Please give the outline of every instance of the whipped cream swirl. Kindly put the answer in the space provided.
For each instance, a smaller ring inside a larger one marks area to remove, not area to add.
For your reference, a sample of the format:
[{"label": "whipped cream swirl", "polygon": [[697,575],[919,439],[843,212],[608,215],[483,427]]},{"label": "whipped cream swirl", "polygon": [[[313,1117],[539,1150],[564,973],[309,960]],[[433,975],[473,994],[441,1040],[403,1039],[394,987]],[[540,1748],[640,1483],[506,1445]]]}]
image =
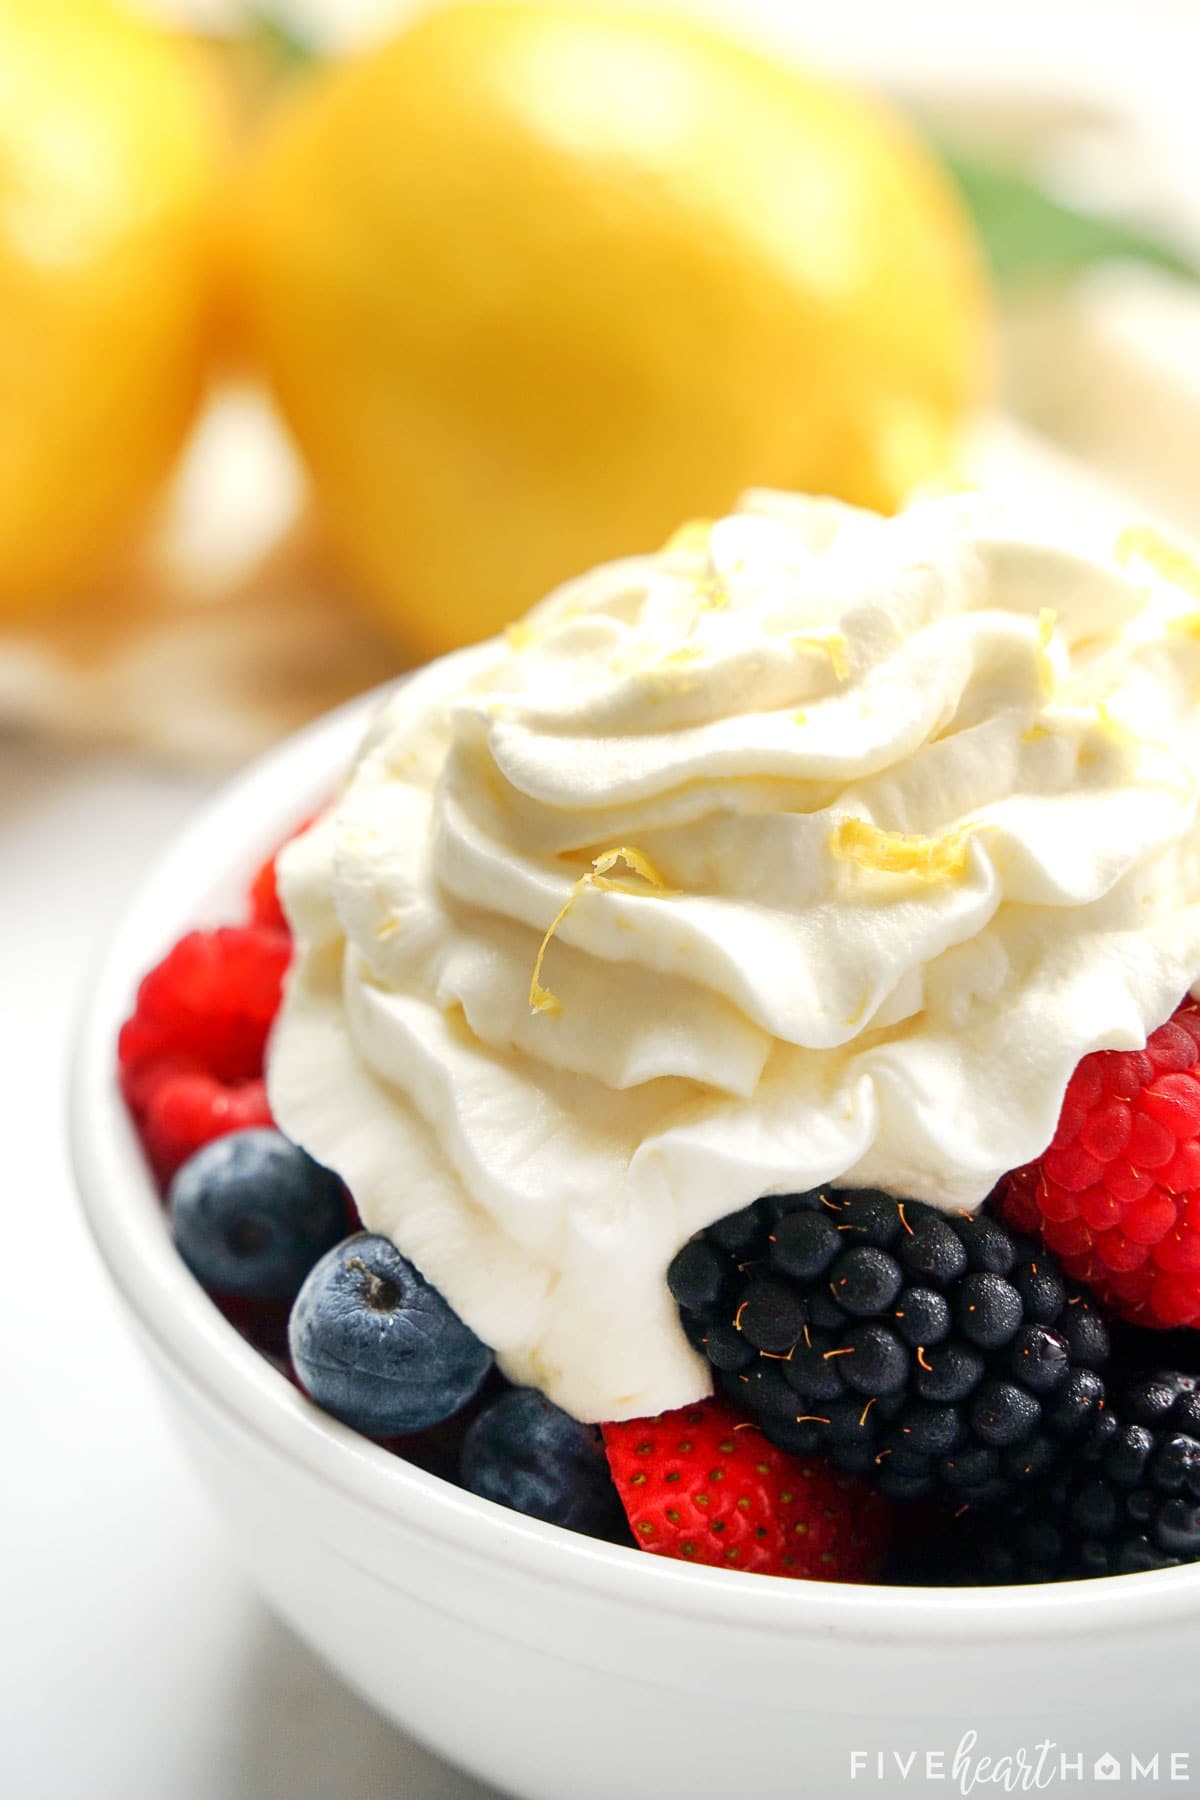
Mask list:
[{"label": "whipped cream swirl", "polygon": [[502,1368],[586,1420],[638,1416],[692,1401],[710,1390],[707,1368],[685,1341],[663,1279],[670,1257],[692,1232],[764,1193],[869,1184],[945,1207],[977,1207],[1002,1173],[1045,1148],[1072,1068],[1091,1049],[1140,1046],[1200,974],[1200,584],[1148,534],[1110,532],[970,495],[926,501],[891,521],[826,501],[754,493],[726,520],[686,528],[658,555],[609,565],[557,591],[505,636],[434,663],[387,697],[337,801],[282,860],[282,889],[299,950],[270,1057],[270,1095],[282,1128],[348,1181],[368,1227],[391,1236],[497,1354]]}]

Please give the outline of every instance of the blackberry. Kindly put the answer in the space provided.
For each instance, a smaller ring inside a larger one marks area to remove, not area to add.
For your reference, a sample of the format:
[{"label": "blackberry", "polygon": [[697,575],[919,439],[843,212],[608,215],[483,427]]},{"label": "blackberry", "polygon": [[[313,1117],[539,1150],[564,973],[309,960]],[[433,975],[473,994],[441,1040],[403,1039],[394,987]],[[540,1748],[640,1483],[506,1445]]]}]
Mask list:
[{"label": "blackberry", "polygon": [[1065,1441],[1080,1436],[1103,1406],[1104,1388],[1098,1372],[1108,1357],[1107,1331],[1085,1295],[1067,1282],[1052,1255],[990,1216],[947,1215],[919,1202],[902,1202],[874,1190],[830,1190],[762,1199],[697,1234],[674,1258],[667,1277],[689,1339],[709,1359],[722,1388],[757,1415],[768,1439],[794,1454],[825,1453],[839,1468],[869,1476],[886,1495],[905,1500],[950,1496],[958,1510],[999,1502],[1026,1484],[1042,1483],[1060,1458]]},{"label": "blackberry", "polygon": [[998,1530],[984,1514],[945,1531],[941,1540],[949,1577],[959,1583],[996,1584],[1084,1578],[1166,1568],[1200,1560],[1200,1377],[1173,1371],[1127,1381],[1113,1396],[1113,1404],[1091,1417],[1070,1460],[1053,1471],[1048,1481],[1020,1496]]}]

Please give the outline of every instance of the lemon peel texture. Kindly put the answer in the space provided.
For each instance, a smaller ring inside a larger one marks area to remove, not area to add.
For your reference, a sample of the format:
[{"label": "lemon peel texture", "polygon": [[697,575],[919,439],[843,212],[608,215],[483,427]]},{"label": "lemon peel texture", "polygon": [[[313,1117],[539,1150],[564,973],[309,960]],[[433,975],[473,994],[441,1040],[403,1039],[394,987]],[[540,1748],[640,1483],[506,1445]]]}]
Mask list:
[{"label": "lemon peel texture", "polygon": [[630,887],[627,882],[610,878],[609,872],[621,861],[660,898],[671,897],[679,891],[668,887],[660,871],[646,854],[631,846],[621,846],[601,854],[593,861],[591,869],[580,877],[542,937],[529,986],[529,1005],[532,1012],[554,1015],[562,1010],[562,1004],[558,997],[540,983],[543,962],[548,947],[566,916],[584,891],[589,887],[635,895],[645,890]]},{"label": "lemon peel texture", "polygon": [[960,878],[968,867],[967,832],[960,831],[937,837],[905,834],[880,828],[861,818],[851,816],[841,820],[832,832],[830,843],[834,855],[873,873],[904,875],[931,882]]}]

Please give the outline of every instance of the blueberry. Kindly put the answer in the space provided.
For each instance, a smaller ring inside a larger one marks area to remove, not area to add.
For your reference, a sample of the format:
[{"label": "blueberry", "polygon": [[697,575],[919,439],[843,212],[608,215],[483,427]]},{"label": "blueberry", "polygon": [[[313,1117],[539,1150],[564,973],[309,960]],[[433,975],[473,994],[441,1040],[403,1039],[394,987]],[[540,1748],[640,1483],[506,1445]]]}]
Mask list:
[{"label": "blueberry", "polygon": [[385,1238],[360,1232],[337,1245],[310,1271],[291,1312],[288,1336],[293,1361],[303,1387],[320,1407],[354,1428],[372,1437],[400,1436],[427,1429],[454,1415],[475,1395],[492,1365],[493,1355],[411,1263]]},{"label": "blueberry", "polygon": [[347,1224],[344,1192],[340,1181],[276,1131],[263,1128],[227,1134],[203,1146],[184,1163],[171,1181],[168,1196],[172,1235],[179,1253],[199,1282],[223,1294],[262,1299],[292,1300],[314,1263],[343,1236]]},{"label": "blueberry", "polygon": [[463,1439],[460,1470],[461,1483],[474,1493],[523,1514],[592,1536],[629,1541],[629,1526],[612,1482],[599,1428],[579,1422],[534,1388],[515,1388],[502,1395],[473,1421]]}]

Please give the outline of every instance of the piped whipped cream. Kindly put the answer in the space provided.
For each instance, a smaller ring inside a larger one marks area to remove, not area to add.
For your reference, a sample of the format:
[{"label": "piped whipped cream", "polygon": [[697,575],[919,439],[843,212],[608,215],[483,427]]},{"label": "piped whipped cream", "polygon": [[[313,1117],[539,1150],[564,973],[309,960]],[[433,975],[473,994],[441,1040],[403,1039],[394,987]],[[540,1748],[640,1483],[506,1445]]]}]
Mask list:
[{"label": "piped whipped cream", "polygon": [[652,1414],[709,1392],[709,1371],[685,1340],[663,1278],[672,1253],[697,1229],[765,1193],[868,1184],[947,1208],[976,1208],[1002,1174],[1045,1148],[1071,1071],[1094,1048],[1140,1046],[1200,974],[1200,585],[1150,534],[1117,533],[974,495],[927,500],[890,521],[828,501],[752,493],[728,519],[685,528],[657,555],[614,563],[558,590],[504,636],[436,662],[389,694],[335,803],[282,857],[282,894],[297,937],[297,957],[270,1055],[270,1097],[282,1129],[348,1181],[368,1228],[390,1235],[495,1352],[504,1371],[589,1421]]}]

